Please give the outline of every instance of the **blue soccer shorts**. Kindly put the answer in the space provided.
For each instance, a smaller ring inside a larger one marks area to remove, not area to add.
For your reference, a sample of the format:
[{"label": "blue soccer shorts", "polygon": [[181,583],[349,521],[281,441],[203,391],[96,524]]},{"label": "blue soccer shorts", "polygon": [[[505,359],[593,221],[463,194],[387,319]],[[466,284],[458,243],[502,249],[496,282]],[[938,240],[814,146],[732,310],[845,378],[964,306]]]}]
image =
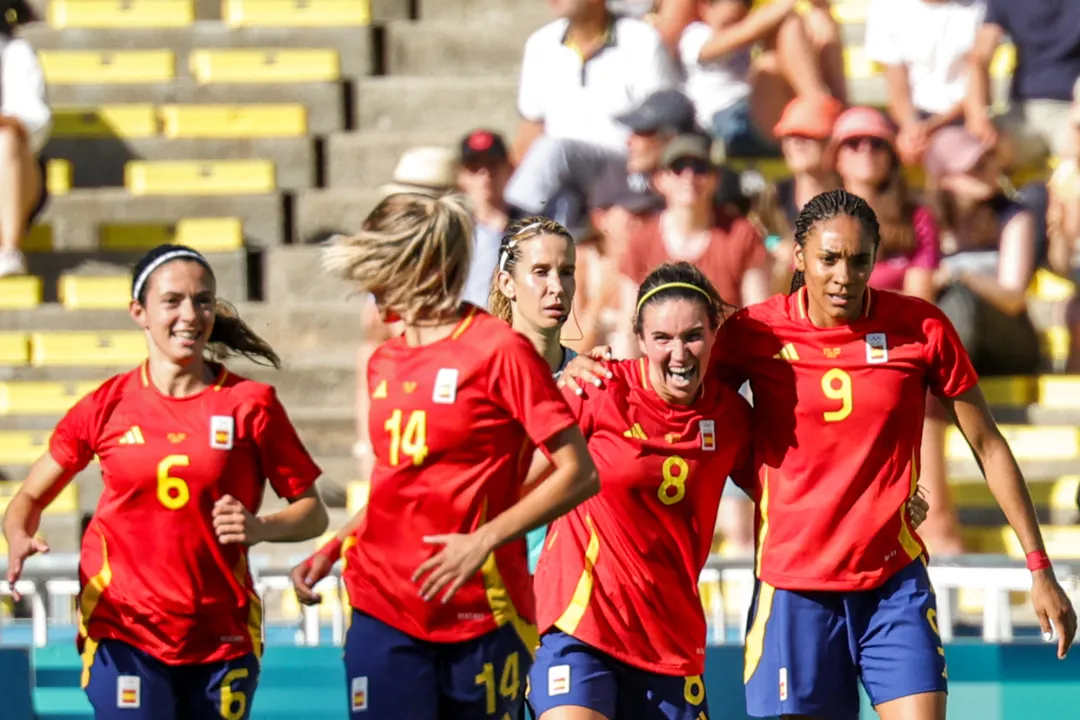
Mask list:
[{"label": "blue soccer shorts", "polygon": [[918,558],[875,590],[844,592],[798,592],[779,589],[758,581],[745,646],[744,676],[748,714],[754,717],[807,715],[828,720],[858,720],[859,708],[858,682],[860,678],[873,705],[917,694],[947,691],[947,674],[943,646],[938,633],[935,596],[924,561]]},{"label": "blue soccer shorts", "polygon": [[260,663],[253,653],[232,660],[198,665],[166,665],[143,651],[120,641],[107,639],[84,650],[83,687],[93,708],[95,720],[245,720],[249,717],[259,677]]},{"label": "blue soccer shorts", "polygon": [[543,635],[530,676],[528,700],[535,717],[540,718],[544,712],[561,706],[581,706],[599,713],[612,720],[708,720],[708,709],[703,681],[700,676],[669,676],[634,668],[558,630],[552,630]]},{"label": "blue soccer shorts", "polygon": [[479,720],[486,718],[518,720],[523,716],[526,679],[531,666],[535,634],[533,627],[509,623],[478,638],[458,643],[433,643],[416,639],[354,608],[345,641],[345,658],[347,700],[350,717],[359,720]]}]

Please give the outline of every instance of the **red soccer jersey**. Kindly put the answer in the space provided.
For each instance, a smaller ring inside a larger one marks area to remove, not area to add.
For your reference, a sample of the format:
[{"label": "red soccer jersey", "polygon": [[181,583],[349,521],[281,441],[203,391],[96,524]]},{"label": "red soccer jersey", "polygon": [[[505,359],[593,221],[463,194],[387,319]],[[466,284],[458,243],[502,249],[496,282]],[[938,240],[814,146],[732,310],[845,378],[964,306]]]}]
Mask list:
[{"label": "red soccer jersey", "polygon": [[423,542],[424,536],[472,532],[519,501],[533,448],[574,424],[574,419],[553,380],[550,369],[526,339],[501,320],[473,307],[450,336],[433,344],[411,348],[401,336],[381,344],[368,363],[368,382],[371,400],[369,426],[376,463],[372,473],[365,522],[356,534],[357,542],[345,551],[345,579],[352,606],[415,638],[435,642],[457,642],[476,638],[509,622],[530,635],[534,606],[524,538],[497,548],[477,574],[444,605],[440,596],[426,603],[411,575],[440,548]]},{"label": "red soccer jersey", "polygon": [[584,400],[571,392],[565,393],[579,420],[600,477],[602,491],[552,524],[535,574],[540,632],[555,627],[631,666],[666,675],[699,675],[703,670],[707,629],[697,581],[709,555],[718,508],[726,479],[736,465],[745,462],[750,442],[750,411],[746,400],[722,384],[706,387],[700,399],[690,406],[668,405],[650,387],[645,359],[616,362],[610,366],[615,377],[601,390],[588,388]]},{"label": "red soccer jersey", "polygon": [[144,366],[112,378],[77,403],[59,423],[50,441],[50,453],[59,465],[74,472],[86,467],[96,454],[100,460],[104,490],[83,540],[80,561],[80,649],[92,650],[101,639],[121,640],[170,665],[210,663],[261,651],[262,609],[248,571],[246,547],[218,543],[212,526],[212,505],[228,493],[256,514],[263,498],[266,477],[279,496],[293,499],[311,487],[321,472],[302,445],[272,387],[237,376],[218,366],[218,381],[200,393],[182,398],[165,397],[152,386]]},{"label": "red soccer jersey", "polygon": [[808,318],[806,289],[790,296],[780,295],[740,311],[722,326],[713,354],[719,358],[713,369],[734,386],[750,380],[754,405],[754,462],[758,469],[757,576],[775,587],[796,590],[857,590],[875,588],[926,550],[911,527],[905,509],[918,481],[919,455],[927,389],[944,398],[954,398],[977,385],[977,376],[952,325],[936,307],[921,300],[889,292],[868,289],[863,316],[845,327],[815,328]]}]

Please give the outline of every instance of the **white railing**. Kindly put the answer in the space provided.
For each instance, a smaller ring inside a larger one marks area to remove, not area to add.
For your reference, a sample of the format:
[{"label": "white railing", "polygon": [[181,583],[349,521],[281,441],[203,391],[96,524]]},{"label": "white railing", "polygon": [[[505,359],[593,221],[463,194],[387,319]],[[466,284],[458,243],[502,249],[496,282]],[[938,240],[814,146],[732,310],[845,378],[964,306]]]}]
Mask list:
[{"label": "white railing", "polygon": [[[946,643],[954,638],[959,589],[983,591],[982,638],[988,642],[1008,642],[1014,637],[1010,592],[1029,592],[1031,585],[1030,574],[1020,562],[996,556],[971,555],[946,562],[932,562],[929,571],[937,595],[939,632]],[[15,584],[18,592],[30,600],[33,645],[40,647],[48,643],[50,626],[74,624],[74,601],[79,591],[77,555],[33,557],[28,561],[22,579]],[[727,644],[732,625],[741,643],[745,635],[745,621],[751,605],[754,577],[750,560],[726,560],[713,555],[700,577],[713,644]],[[347,610],[342,603],[343,584],[336,571],[315,587],[323,596],[324,608],[302,606],[297,621],[296,645],[315,646],[320,645],[325,613],[329,615],[331,641],[340,646],[344,637]],[[258,592],[263,599],[268,592],[278,594],[290,592],[289,567],[271,566],[266,556],[253,556],[250,563]],[[1055,571],[1074,604],[1080,604],[1080,567],[1058,562]],[[0,580],[0,595],[10,594],[9,584]],[[6,559],[0,559],[0,578],[6,573]]]}]

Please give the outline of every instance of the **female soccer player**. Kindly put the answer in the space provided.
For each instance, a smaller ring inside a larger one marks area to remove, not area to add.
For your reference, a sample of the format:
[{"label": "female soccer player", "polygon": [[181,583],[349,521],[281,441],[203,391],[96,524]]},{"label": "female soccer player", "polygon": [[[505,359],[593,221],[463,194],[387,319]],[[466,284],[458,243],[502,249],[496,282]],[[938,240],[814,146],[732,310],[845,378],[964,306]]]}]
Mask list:
[{"label": "female soccer player", "polygon": [[[351,716],[368,720],[433,720],[517,717],[523,706],[524,679],[537,643],[524,537],[527,531],[550,522],[599,490],[595,471],[583,438],[544,361],[524,337],[499,319],[459,300],[468,267],[472,233],[470,217],[458,199],[401,194],[389,196],[370,214],[361,232],[327,249],[326,267],[371,292],[385,315],[401,318],[405,333],[380,345],[369,362],[370,424],[376,461],[367,507],[349,526],[356,529],[355,542],[346,549],[344,576],[353,610],[344,648]],[[318,573],[312,560],[293,571],[301,601],[317,601],[309,586],[343,546],[336,540],[318,553]],[[533,446],[544,446],[555,468],[550,476],[522,498],[522,490]]]},{"label": "female soccer player", "polygon": [[540,720],[604,720],[643,718],[690,720],[708,716],[702,679],[706,624],[697,582],[710,550],[722,490],[732,469],[747,459],[750,441],[750,407],[738,393],[722,385],[703,393],[703,379],[725,307],[714,288],[696,267],[684,262],[660,266],[645,279],[639,291],[633,327],[644,357],[612,364],[613,378],[602,391],[591,387],[582,395],[566,393],[604,482],[600,494],[553,523],[536,574],[539,627],[543,635],[530,678],[530,703]]},{"label": "female soccer player", "polygon": [[743,310],[726,323],[718,338],[714,377],[733,386],[749,379],[755,404],[754,464],[758,469],[757,587],[746,644],[745,678],[749,713],[755,717],[794,716],[831,720],[857,717],[859,677],[883,720],[945,720],[946,674],[944,651],[936,628],[936,603],[925,565],[926,552],[902,510],[918,482],[918,452],[926,390],[933,392],[950,410],[981,464],[988,483],[1026,552],[1032,575],[1032,602],[1047,640],[1056,631],[1059,657],[1064,657],[1076,631],[1076,614],[1052,572],[1026,485],[978,387],[976,375],[952,325],[937,308],[916,298],[866,288],[880,239],[875,215],[865,202],[841,189],[817,196],[802,209],[796,224],[796,272],[791,293]]},{"label": "female soccer player", "polygon": [[[48,451],[35,463],[3,519],[10,554],[8,582],[15,583],[27,557],[49,549],[36,534],[43,509],[97,455],[105,488],[82,543],[79,646],[83,656],[82,682],[98,720],[245,719],[249,714],[258,676],[262,642],[262,609],[248,570],[247,547],[256,543],[305,541],[324,531],[329,520],[314,485],[320,471],[303,447],[272,387],[231,374],[224,365],[205,359],[208,348],[220,357],[231,352],[280,366],[275,352],[215,297],[214,273],[205,257],[185,246],[163,245],[151,250],[134,268],[130,314],[145,333],[149,358],[140,368],[113,377],[77,403],[56,426]],[[257,516],[267,482],[290,506],[271,515]]]},{"label": "female soccer player", "polygon": [[[530,217],[514,223],[503,237],[497,266],[494,272],[488,304],[491,314],[505,321],[528,339],[548,365],[557,381],[562,369],[577,353],[561,344],[561,331],[570,315],[575,293],[575,247],[573,238],[567,229],[558,223],[542,217]],[[529,569],[534,573],[544,542],[547,527],[542,526],[529,532],[527,538]],[[551,466],[544,460],[539,460],[535,470],[531,470],[525,485],[530,486]]]}]

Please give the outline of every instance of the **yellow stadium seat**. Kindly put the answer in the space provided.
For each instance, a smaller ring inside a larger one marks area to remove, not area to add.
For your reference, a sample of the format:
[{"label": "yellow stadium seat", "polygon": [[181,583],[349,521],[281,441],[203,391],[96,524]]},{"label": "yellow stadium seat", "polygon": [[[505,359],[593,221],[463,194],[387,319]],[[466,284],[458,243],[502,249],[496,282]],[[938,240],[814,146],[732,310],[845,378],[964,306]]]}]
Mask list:
[{"label": "yellow stadium seat", "polygon": [[90,138],[113,137],[128,138],[140,138],[153,137],[158,134],[158,119],[155,107],[150,104],[131,104],[127,105],[107,105],[94,108],[58,108],[54,110],[52,136],[57,137]]},{"label": "yellow stadium seat", "polygon": [[1072,514],[1078,512],[1078,493],[1080,493],[1080,476],[1065,476],[1051,483],[1051,491],[1048,503],[1052,511],[1062,511]]},{"label": "yellow stadium seat", "polygon": [[370,25],[370,9],[368,0],[222,0],[222,15],[226,24],[232,27],[355,27]]},{"label": "yellow stadium seat", "polygon": [[54,332],[34,333],[31,337],[31,363],[35,366],[116,366],[137,365],[146,358],[146,344],[142,331],[113,332],[71,331],[52,331]]},{"label": "yellow stadium seat", "polygon": [[867,56],[863,47],[859,46],[853,46],[844,49],[845,76],[852,80],[859,80],[874,77],[880,74],[881,67]]},{"label": "yellow stadium seat", "polygon": [[[976,482],[955,482],[949,484],[950,495],[956,507],[971,509],[992,509],[998,507],[997,502],[986,483],[980,480]],[[1055,489],[1060,481],[1047,482],[1029,481],[1028,486],[1030,494],[1034,503],[1037,507],[1047,507],[1052,505]]]},{"label": "yellow stadium seat", "polygon": [[1062,368],[1068,357],[1071,344],[1071,335],[1068,328],[1058,326],[1049,328],[1042,332],[1040,338],[1041,349],[1045,357],[1051,360],[1055,368]]},{"label": "yellow stadium seat", "polygon": [[837,23],[843,25],[856,25],[865,23],[867,16],[869,4],[866,0],[840,0],[831,5],[830,12]]},{"label": "yellow stadium seat", "polygon": [[[1046,552],[1051,558],[1070,559],[1080,559],[1080,526],[1066,526],[1042,525],[1041,529],[1046,547]],[[1013,558],[1021,559],[1025,557],[1023,549],[1013,530],[1006,526],[999,530],[1004,541],[1006,553]]]},{"label": "yellow stadium seat", "polygon": [[1012,77],[1016,64],[1016,47],[1010,44],[1006,44],[998,47],[997,51],[992,59],[990,67],[990,77],[997,79],[1008,79]]},{"label": "yellow stadium seat", "polygon": [[103,84],[154,84],[172,81],[175,77],[175,55],[169,50],[127,50],[119,51],[97,50],[43,50],[38,52],[48,84],[98,85]]},{"label": "yellow stadium seat", "polygon": [[1038,387],[1034,379],[1029,377],[993,377],[980,380],[980,387],[989,405],[1000,407],[1026,407],[1036,402],[1038,397]]},{"label": "yellow stadium seat", "polygon": [[1050,302],[1068,300],[1076,293],[1076,286],[1074,282],[1058,275],[1042,267],[1035,272],[1028,293],[1041,301]]},{"label": "yellow stadium seat", "polygon": [[193,0],[50,0],[47,13],[49,24],[58,28],[118,28],[122,29],[183,27],[192,24],[195,16]]},{"label": "yellow stadium seat", "polygon": [[[29,337],[26,333],[18,332],[0,332],[0,365],[26,365],[29,359]],[[0,453],[0,458],[4,457]]]},{"label": "yellow stadium seat", "polygon": [[[76,483],[69,483],[43,511],[43,514],[67,514],[79,512],[78,488]],[[0,432],[0,452],[6,457],[5,450],[9,447],[15,448],[25,444],[24,440],[19,437],[24,435],[31,436],[34,441],[40,441],[38,456],[42,455],[47,447],[50,432],[36,433],[8,432]],[[22,486],[21,481],[0,483],[0,516],[5,512],[10,501]],[[36,455],[31,462],[36,461]],[[10,439],[4,436],[12,436]]]},{"label": "yellow stadium seat", "polygon": [[307,134],[307,109],[301,104],[252,104],[248,105],[166,105],[160,109],[164,135],[170,138],[241,138],[302,137]]},{"label": "yellow stadium seat", "polygon": [[42,282],[40,278],[35,276],[14,276],[10,277],[0,278],[0,310],[30,309],[39,306],[42,301]]},{"label": "yellow stadium seat", "polygon": [[5,431],[0,433],[0,455],[6,464],[17,465],[31,465],[48,449],[49,431],[30,432],[24,431]]},{"label": "yellow stadium seat", "polygon": [[[1017,459],[1038,459],[1057,460],[1080,458],[1080,428],[1063,426],[1034,426],[1004,425],[999,427]],[[972,457],[970,449],[961,432],[955,427],[950,426],[947,431],[946,443],[947,457],[951,460],[966,460]]]},{"label": "yellow stadium seat", "polygon": [[357,480],[349,483],[347,487],[346,507],[349,514],[354,515],[367,505],[370,488],[370,482],[366,480]]},{"label": "yellow stadium seat", "polygon": [[165,243],[176,243],[185,245],[204,253],[225,252],[243,249],[242,221],[237,218],[185,218],[173,225],[165,224],[143,224],[103,225],[100,230],[99,244],[102,249],[110,251],[129,252],[144,251]]},{"label": "yellow stadium seat", "polygon": [[47,225],[34,225],[29,229],[20,246],[22,251],[32,253],[47,252],[51,252],[53,248],[53,235],[51,226]]},{"label": "yellow stadium seat", "polygon": [[1080,376],[1058,375],[1044,375],[1039,377],[1037,383],[1039,404],[1048,408],[1069,409],[1080,408]]},{"label": "yellow stadium seat", "polygon": [[334,82],[340,79],[340,63],[337,51],[328,49],[205,49],[193,51],[190,56],[190,70],[200,84],[243,83],[303,83]]},{"label": "yellow stadium seat", "polygon": [[61,159],[51,159],[47,162],[46,169],[46,183],[48,191],[51,195],[62,195],[66,194],[70,191],[72,184],[72,168],[69,161]]},{"label": "yellow stadium seat", "polygon": [[0,382],[0,415],[56,415],[64,413],[81,398],[98,387],[100,382]]},{"label": "yellow stadium seat", "polygon": [[215,161],[144,161],[128,162],[125,167],[125,184],[130,193],[137,195],[253,195],[273,192],[276,187],[275,169],[273,162],[258,160],[219,160]]},{"label": "yellow stadium seat", "polygon": [[128,277],[119,275],[96,276],[88,275],[65,275],[60,278],[58,289],[59,300],[66,309],[120,309],[127,308],[130,300],[131,283]]}]

